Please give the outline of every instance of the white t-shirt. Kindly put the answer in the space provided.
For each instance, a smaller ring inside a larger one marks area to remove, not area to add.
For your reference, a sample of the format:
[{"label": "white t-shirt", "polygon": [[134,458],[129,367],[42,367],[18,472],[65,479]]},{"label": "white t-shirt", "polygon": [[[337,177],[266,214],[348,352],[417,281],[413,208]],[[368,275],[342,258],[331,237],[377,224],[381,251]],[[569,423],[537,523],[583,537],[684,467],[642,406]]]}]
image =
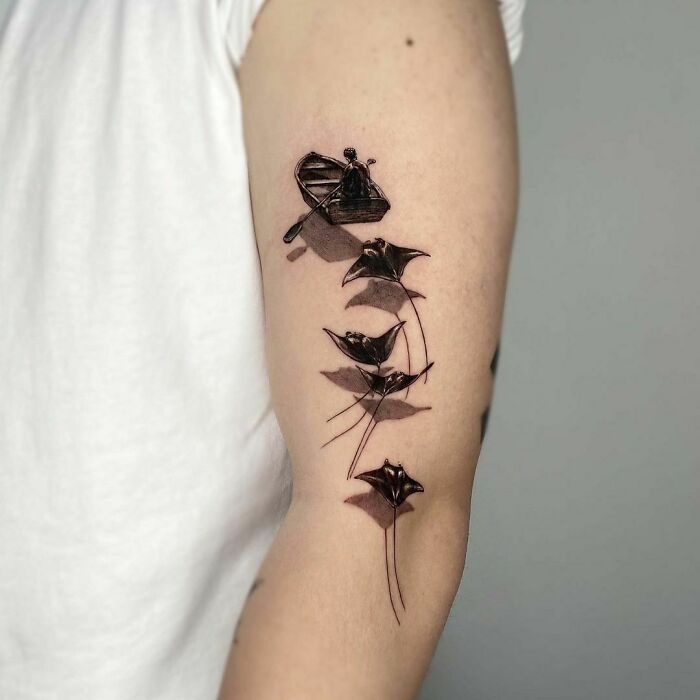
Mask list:
[{"label": "white t-shirt", "polygon": [[[201,700],[214,699],[236,620],[248,589],[289,501],[288,457],[271,406],[264,362],[261,281],[250,210],[239,93],[230,65],[241,59],[261,0],[0,0],[0,700]],[[518,51],[521,0],[501,4],[514,53]]]}]

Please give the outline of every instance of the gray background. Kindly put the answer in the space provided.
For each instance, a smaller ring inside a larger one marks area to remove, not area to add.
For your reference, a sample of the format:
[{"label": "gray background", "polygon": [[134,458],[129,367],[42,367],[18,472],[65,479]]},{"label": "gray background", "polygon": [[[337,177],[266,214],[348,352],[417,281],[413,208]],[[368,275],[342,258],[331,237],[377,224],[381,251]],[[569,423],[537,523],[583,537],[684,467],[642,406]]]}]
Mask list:
[{"label": "gray background", "polygon": [[531,0],[525,16],[525,49],[515,72],[519,105],[523,180],[521,213],[510,279],[502,353],[491,424],[477,474],[468,562],[463,584],[421,696],[422,700],[525,700],[529,699],[694,700],[700,697],[700,310],[698,201],[700,197],[700,5],[696,0]]}]

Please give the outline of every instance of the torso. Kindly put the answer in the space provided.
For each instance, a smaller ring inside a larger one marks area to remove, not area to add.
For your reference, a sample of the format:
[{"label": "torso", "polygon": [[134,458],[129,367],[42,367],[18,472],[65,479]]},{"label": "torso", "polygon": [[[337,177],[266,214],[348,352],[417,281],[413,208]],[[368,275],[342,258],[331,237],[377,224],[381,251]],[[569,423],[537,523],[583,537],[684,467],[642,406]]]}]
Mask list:
[{"label": "torso", "polygon": [[5,623],[0,696],[20,700],[41,697],[147,700],[214,697],[238,611],[286,505],[289,482],[286,452],[270,403],[263,348],[263,312],[257,255],[250,215],[239,96],[210,2],[20,0],[0,3],[0,273],[0,618]]}]

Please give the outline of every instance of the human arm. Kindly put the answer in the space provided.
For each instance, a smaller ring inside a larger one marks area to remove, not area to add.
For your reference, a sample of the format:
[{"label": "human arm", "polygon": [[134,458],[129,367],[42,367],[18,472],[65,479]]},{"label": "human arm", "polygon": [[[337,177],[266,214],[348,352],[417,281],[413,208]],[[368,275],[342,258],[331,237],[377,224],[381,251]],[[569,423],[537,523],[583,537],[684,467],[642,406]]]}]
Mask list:
[{"label": "human arm", "polygon": [[[479,450],[481,417],[490,400],[492,377],[489,367],[498,342],[516,204],[517,186],[515,132],[509,69],[496,3],[491,0],[456,0],[329,3],[323,0],[269,1],[260,18],[240,74],[255,221],[264,280],[268,357],[275,408],[292,457],[295,478],[292,506],[259,575],[264,581],[249,601],[223,684],[222,699],[413,698],[425,673],[460,580],[466,550],[471,488]],[[292,174],[298,159],[311,150],[341,158],[344,146],[356,146],[360,159],[377,158],[371,174],[392,204],[382,221],[333,226],[315,216],[289,246],[281,236],[306,208]],[[362,376],[354,367],[378,371],[343,354],[323,328],[342,334],[349,328],[377,338],[398,322],[393,311],[405,322],[383,367],[408,371],[403,330],[409,338],[412,373],[435,364],[405,392],[371,393],[357,406],[329,423],[327,419],[363,393]],[[376,238],[430,254],[409,260],[398,282],[364,276],[341,283],[363,253],[362,242]],[[370,483],[353,478],[381,466],[387,458],[423,486],[398,507],[395,540],[392,506]],[[366,423],[373,430],[347,480]],[[356,429],[322,448],[321,444],[362,418]],[[374,424],[369,419],[381,398],[386,418]],[[408,299],[400,303],[404,288],[425,295],[411,298],[421,322]],[[397,545],[396,570],[393,566],[393,542]]]}]

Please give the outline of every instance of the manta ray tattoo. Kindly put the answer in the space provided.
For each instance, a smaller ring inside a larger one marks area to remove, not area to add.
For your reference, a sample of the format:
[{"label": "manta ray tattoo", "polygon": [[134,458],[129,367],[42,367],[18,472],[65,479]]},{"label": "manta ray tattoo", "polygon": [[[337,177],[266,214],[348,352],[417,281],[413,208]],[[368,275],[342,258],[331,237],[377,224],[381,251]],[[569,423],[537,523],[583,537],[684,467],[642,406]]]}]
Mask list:
[{"label": "manta ray tattoo", "polygon": [[[398,398],[386,399],[405,390],[407,399],[410,387],[422,377],[426,383],[434,363],[429,357],[425,331],[415,300],[426,300],[422,292],[405,287],[403,277],[410,262],[419,258],[430,258],[430,254],[422,250],[401,246],[377,237],[363,243],[344,227],[349,225],[379,223],[390,208],[389,200],[370,174],[370,166],[376,163],[375,159],[359,160],[355,148],[349,147],[342,152],[346,162],[311,151],[297,162],[294,174],[300,193],[309,210],[285,232],[283,239],[288,245],[306,228],[301,238],[313,245],[321,260],[328,263],[355,259],[339,280],[341,289],[357,280],[368,279],[366,287],[347,302],[344,308],[361,307],[390,313],[397,322],[376,337],[356,329],[339,333],[327,327],[322,329],[335,346],[353,365],[322,373],[337,386],[353,394],[353,401],[326,420],[328,424],[357,406],[362,413],[354,423],[324,443],[324,448],[367,421],[346,472],[346,480],[354,478],[370,485],[370,491],[349,497],[344,502],[362,508],[380,525],[384,534],[385,570],[390,604],[397,624],[401,625],[396,599],[404,612],[406,607],[398,573],[396,551],[396,519],[414,509],[407,499],[424,490],[423,485],[407,473],[401,463],[392,464],[387,457],[381,466],[355,475],[358,465],[378,423],[385,419],[401,420],[430,409],[430,406],[414,406]],[[424,362],[421,371],[412,371],[408,329],[414,329],[413,323],[399,316],[406,301],[411,306],[423,346]],[[394,352],[399,333],[406,348],[407,371],[386,365]],[[286,258],[295,261],[306,248],[296,248]],[[318,222],[325,220],[327,229],[321,237],[316,230]],[[391,530],[391,567],[388,531]],[[338,241],[336,246],[321,241]]]},{"label": "manta ray tattoo", "polygon": [[366,241],[363,246],[363,252],[348,270],[342,281],[342,286],[360,278],[374,278],[388,281],[399,285],[411,305],[420,329],[424,347],[425,364],[428,364],[428,349],[423,325],[412,295],[402,282],[402,277],[406,267],[411,260],[420,257],[430,257],[428,253],[415,249],[401,247],[387,242],[381,238],[377,238],[372,241]]},{"label": "manta ray tattoo", "polygon": [[[391,509],[392,545],[393,572],[398,595],[402,608],[406,610],[404,599],[398,576],[396,553],[396,523],[401,507],[411,495],[425,491],[423,485],[408,475],[401,464],[393,465],[385,458],[383,465],[377,468],[358,475],[355,478],[366,482],[377,492]],[[387,533],[388,527],[384,527],[384,541],[386,576],[390,603],[397,623],[401,625],[392,593],[389,563],[388,538]],[[375,515],[376,521],[381,523]]]}]

